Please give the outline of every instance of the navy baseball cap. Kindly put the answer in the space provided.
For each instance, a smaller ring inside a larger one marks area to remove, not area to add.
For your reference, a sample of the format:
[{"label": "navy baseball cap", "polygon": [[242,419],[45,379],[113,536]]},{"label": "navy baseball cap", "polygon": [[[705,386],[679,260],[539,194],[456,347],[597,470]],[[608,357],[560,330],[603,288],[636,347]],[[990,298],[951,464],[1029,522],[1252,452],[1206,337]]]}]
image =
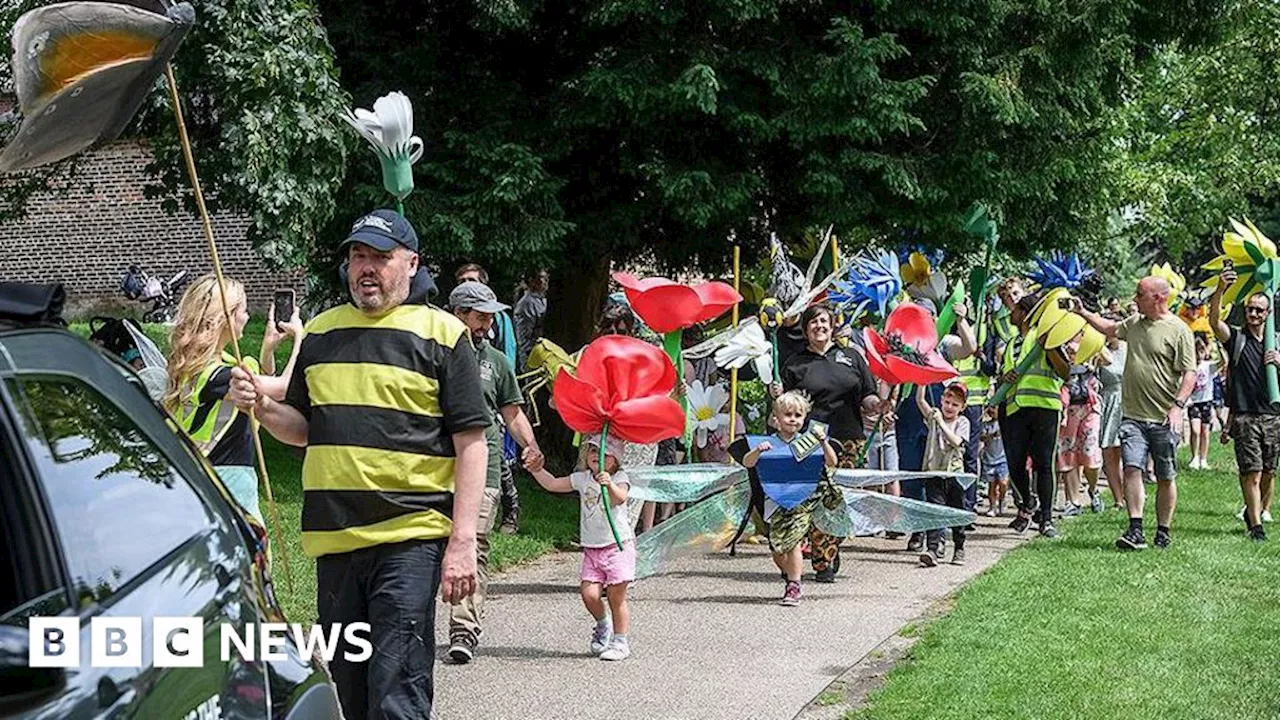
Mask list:
[{"label": "navy baseball cap", "polygon": [[418,253],[419,247],[418,237],[411,224],[396,211],[387,209],[378,209],[362,217],[354,223],[348,236],[340,245],[340,250],[352,243],[360,243],[384,252],[389,252],[400,246]]}]

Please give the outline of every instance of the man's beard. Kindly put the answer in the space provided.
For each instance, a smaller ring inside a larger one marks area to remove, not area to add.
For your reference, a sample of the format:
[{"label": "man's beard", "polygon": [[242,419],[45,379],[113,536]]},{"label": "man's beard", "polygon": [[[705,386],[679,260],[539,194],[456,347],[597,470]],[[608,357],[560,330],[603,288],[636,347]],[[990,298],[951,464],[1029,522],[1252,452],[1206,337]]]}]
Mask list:
[{"label": "man's beard", "polygon": [[379,293],[374,296],[365,296],[359,292],[359,279],[355,288],[349,288],[353,303],[362,311],[368,313],[375,313],[388,310],[404,302],[408,295],[409,283],[407,279],[390,286],[379,286]]}]

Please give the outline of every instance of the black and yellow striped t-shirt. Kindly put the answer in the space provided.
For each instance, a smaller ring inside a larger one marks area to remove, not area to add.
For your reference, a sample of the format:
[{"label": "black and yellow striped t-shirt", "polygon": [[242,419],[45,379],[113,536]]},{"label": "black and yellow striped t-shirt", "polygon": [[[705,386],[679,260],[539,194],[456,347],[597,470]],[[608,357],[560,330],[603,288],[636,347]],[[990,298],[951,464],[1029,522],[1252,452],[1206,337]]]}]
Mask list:
[{"label": "black and yellow striped t-shirt", "polygon": [[323,313],[309,322],[285,401],[310,420],[303,472],[304,502],[302,516],[303,548],[312,557],[409,540],[447,537],[451,530],[455,460],[452,433],[485,427],[492,421],[485,402],[476,353],[465,326],[453,315],[429,306],[402,305],[379,317],[369,317],[350,304]]}]

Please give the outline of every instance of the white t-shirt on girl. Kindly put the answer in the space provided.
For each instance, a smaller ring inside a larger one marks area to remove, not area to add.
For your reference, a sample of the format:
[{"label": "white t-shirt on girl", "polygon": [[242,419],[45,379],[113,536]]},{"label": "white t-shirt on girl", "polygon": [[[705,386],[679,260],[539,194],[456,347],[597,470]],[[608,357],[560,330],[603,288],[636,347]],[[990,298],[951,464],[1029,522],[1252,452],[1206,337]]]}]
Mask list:
[{"label": "white t-shirt on girl", "polygon": [[[601,486],[589,471],[582,470],[571,474],[569,478],[572,486],[580,494],[580,543],[582,547],[597,548],[615,545],[614,537],[604,512],[601,494]],[[611,513],[620,538],[624,543],[634,538],[633,524],[630,520],[626,503],[611,506]],[[630,483],[624,471],[620,471],[612,475],[612,481],[616,485],[629,487]]]},{"label": "white t-shirt on girl", "polygon": [[1213,401],[1213,379],[1216,364],[1211,360],[1206,360],[1199,363],[1196,370],[1196,378],[1193,391],[1188,401],[1189,405],[1204,403]]}]

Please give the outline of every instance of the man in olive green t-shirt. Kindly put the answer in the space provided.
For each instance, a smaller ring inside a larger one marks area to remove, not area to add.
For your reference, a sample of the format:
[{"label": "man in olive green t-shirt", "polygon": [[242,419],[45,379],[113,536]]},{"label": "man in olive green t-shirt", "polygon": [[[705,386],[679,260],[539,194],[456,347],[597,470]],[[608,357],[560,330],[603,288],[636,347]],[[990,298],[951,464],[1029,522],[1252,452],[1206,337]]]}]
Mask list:
[{"label": "man in olive green t-shirt", "polygon": [[488,286],[478,282],[465,282],[457,286],[450,295],[450,306],[453,312],[470,329],[477,351],[482,385],[487,407],[492,417],[485,433],[489,454],[485,489],[477,527],[477,585],[474,595],[451,607],[449,657],[455,664],[465,664],[473,658],[481,630],[480,624],[487,587],[488,534],[492,531],[500,500],[500,481],[503,459],[502,445],[505,426],[523,449],[522,461],[540,469],[543,458],[529,421],[522,409],[523,401],[513,367],[505,354],[490,344],[487,339],[495,314],[507,309]]},{"label": "man in olive green t-shirt", "polygon": [[1125,493],[1129,511],[1129,527],[1115,543],[1120,550],[1136,550],[1146,548],[1143,526],[1145,491],[1142,480],[1148,453],[1153,461],[1157,479],[1157,529],[1155,545],[1166,549],[1171,542],[1170,527],[1176,503],[1176,450],[1181,431],[1184,410],[1194,387],[1196,364],[1193,335],[1189,327],[1168,309],[1170,287],[1164,279],[1152,276],[1140,280],[1135,297],[1138,313],[1120,322],[1108,320],[1095,313],[1076,308],[1095,328],[1107,335],[1127,341],[1127,358],[1122,380],[1122,422],[1120,428]]}]

